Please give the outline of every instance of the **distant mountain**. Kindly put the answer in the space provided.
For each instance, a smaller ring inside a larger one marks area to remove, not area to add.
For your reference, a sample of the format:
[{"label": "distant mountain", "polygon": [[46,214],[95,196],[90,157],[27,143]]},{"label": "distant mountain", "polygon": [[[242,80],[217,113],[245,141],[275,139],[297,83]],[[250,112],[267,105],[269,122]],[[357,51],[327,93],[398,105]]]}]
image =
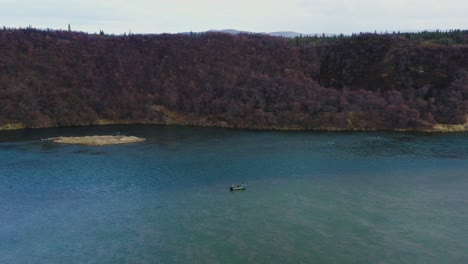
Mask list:
[{"label": "distant mountain", "polygon": [[303,35],[302,36],[310,35],[312,34],[307,34],[301,33],[290,31],[276,31],[278,32],[273,32],[267,33],[268,35],[282,37],[287,37],[291,38],[299,36]]},{"label": "distant mountain", "polygon": [[232,29],[225,29],[221,30],[210,30],[206,32],[210,32],[225,33],[226,33],[230,34],[235,35],[242,33],[256,33],[254,32],[244,31]]},{"label": "distant mountain", "polygon": [[296,32],[290,31],[286,31],[266,32],[252,32],[239,30],[231,29],[226,29],[222,30],[210,30],[206,32],[217,32],[226,33],[230,34],[235,35],[242,33],[261,34],[279,37],[284,37],[293,38],[299,36],[316,35],[314,34],[307,34]]}]

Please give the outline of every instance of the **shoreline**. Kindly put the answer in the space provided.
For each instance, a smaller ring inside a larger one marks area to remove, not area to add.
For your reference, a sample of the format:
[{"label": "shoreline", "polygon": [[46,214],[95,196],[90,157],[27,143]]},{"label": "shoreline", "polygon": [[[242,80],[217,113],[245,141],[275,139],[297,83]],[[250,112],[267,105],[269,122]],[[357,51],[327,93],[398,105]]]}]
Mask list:
[{"label": "shoreline", "polygon": [[404,129],[400,128],[392,129],[364,128],[333,128],[335,127],[309,129],[297,127],[257,127],[237,126],[233,126],[225,124],[221,124],[217,125],[212,123],[208,125],[187,123],[183,122],[177,123],[150,122],[146,123],[142,122],[119,121],[115,122],[107,121],[105,122],[101,122],[94,124],[63,126],[50,126],[30,127],[26,127],[23,125],[18,123],[14,124],[5,124],[0,126],[0,131],[26,130],[29,129],[62,128],[85,127],[100,126],[123,125],[153,125],[170,126],[177,125],[182,126],[223,128],[240,129],[267,131],[300,131],[323,132],[371,132],[375,131],[390,132],[409,132],[432,133],[459,133],[468,132],[468,123],[452,125],[446,124],[436,124],[431,128],[409,129]]}]

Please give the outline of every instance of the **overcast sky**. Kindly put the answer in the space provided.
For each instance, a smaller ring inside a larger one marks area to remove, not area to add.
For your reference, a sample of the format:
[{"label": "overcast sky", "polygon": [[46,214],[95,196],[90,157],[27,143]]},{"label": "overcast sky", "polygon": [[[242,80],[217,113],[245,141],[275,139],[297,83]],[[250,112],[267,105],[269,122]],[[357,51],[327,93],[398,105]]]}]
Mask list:
[{"label": "overcast sky", "polygon": [[40,28],[66,29],[69,23],[74,31],[97,32],[102,29],[107,33],[121,34],[130,30],[134,33],[169,33],[193,31],[195,32],[213,29],[236,29],[256,32],[293,31],[305,33],[347,33],[369,31],[385,31],[437,29],[468,29],[468,0],[291,0],[287,1],[271,0],[195,0],[191,1],[185,0],[70,0],[66,1],[46,0],[0,0],[0,26],[15,27],[25,27],[29,25]]}]

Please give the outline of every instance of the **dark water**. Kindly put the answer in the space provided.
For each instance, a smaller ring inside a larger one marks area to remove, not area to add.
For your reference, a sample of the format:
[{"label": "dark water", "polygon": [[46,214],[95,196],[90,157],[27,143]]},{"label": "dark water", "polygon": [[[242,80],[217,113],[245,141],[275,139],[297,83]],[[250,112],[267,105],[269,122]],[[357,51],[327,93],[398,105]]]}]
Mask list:
[{"label": "dark water", "polygon": [[[468,134],[366,133],[265,132],[203,128],[140,126],[97,127],[0,132],[0,263],[295,263],[468,263]],[[117,132],[123,134],[147,137],[147,142],[127,145],[96,147],[56,145],[38,139],[60,135],[108,134]],[[227,189],[230,183],[248,183],[247,191],[231,193]]]}]

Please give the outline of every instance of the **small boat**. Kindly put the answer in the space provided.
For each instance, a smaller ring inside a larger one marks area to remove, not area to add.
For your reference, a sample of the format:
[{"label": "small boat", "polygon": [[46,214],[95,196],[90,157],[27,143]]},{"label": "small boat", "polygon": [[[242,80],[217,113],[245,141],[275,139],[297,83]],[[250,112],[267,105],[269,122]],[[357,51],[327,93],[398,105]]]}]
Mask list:
[{"label": "small boat", "polygon": [[236,191],[245,190],[246,188],[246,184],[237,185],[231,184],[230,189],[230,191]]}]

